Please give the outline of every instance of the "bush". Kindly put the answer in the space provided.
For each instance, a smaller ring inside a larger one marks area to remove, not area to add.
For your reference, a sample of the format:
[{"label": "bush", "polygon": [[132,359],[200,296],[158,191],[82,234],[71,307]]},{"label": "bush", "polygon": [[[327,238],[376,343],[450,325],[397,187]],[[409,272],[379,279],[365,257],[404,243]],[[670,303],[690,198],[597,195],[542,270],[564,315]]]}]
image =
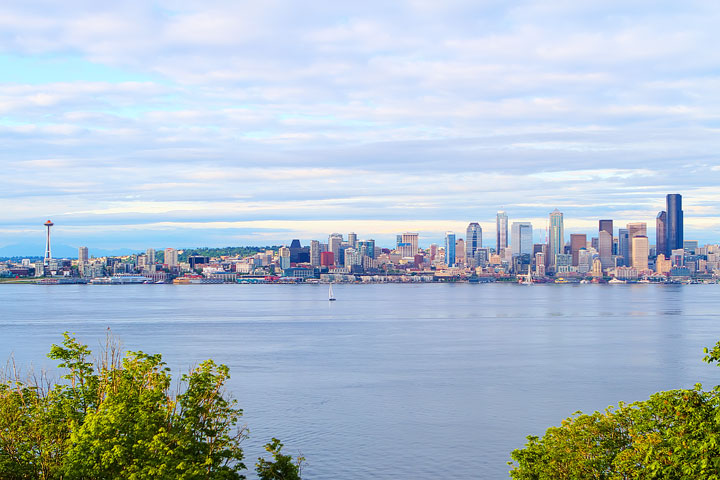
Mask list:
[{"label": "bush", "polygon": [[[525,448],[513,450],[510,475],[517,480],[570,479],[720,479],[720,386],[705,392],[699,384],[692,389],[674,390],[653,394],[649,399],[626,405],[622,403],[605,411],[587,415],[577,411],[574,416],[562,421],[561,426],[549,428],[543,437],[529,436]],[[707,348],[704,362],[713,363],[720,359],[720,341],[710,352]]]},{"label": "bush", "polygon": [[[0,382],[0,471],[4,478],[29,479],[242,479],[245,466],[240,442],[246,437],[247,430],[238,424],[242,413],[235,401],[226,399],[224,386],[229,376],[229,367],[207,360],[181,377],[180,394],[170,394],[171,375],[161,356],[129,351],[124,356],[110,341],[97,363],[90,362],[90,349],[66,333],[61,346],[53,345],[49,357],[60,361],[59,366],[65,369],[64,382],[53,384],[43,375],[22,379],[13,367]],[[275,464],[258,459],[268,465]]]}]

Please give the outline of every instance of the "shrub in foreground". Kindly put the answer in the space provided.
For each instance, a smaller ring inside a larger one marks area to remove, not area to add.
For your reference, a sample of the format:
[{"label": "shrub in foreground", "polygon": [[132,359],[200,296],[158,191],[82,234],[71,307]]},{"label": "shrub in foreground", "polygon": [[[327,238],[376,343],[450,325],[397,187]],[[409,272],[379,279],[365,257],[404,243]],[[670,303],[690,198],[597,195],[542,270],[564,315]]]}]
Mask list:
[{"label": "shrub in foreground", "polygon": [[[91,350],[66,333],[62,346],[53,345],[49,357],[59,361],[59,366],[66,370],[63,383],[52,383],[43,375],[23,378],[12,368],[0,382],[0,470],[3,478],[30,479],[242,479],[245,466],[240,442],[246,437],[246,430],[238,424],[243,411],[225,396],[224,386],[229,376],[228,367],[208,360],[181,377],[181,386],[176,394],[171,393],[171,374],[161,356],[129,351],[124,355],[109,342],[97,363],[90,362]],[[286,471],[296,476],[266,476],[267,479],[300,478],[300,459],[294,462],[282,455]],[[259,460],[258,469],[273,466],[275,461]],[[281,444],[273,438],[273,444],[278,455]]]},{"label": "shrub in foreground", "polygon": [[[517,480],[572,479],[720,479],[720,386],[705,392],[698,383],[695,388],[660,392],[652,395],[649,399],[629,404],[623,404],[589,415],[578,412],[572,417],[563,420],[560,426],[549,428],[543,437],[529,436],[525,448],[513,450],[510,475]],[[711,351],[706,350],[705,362],[712,363],[720,360],[720,341]]]}]

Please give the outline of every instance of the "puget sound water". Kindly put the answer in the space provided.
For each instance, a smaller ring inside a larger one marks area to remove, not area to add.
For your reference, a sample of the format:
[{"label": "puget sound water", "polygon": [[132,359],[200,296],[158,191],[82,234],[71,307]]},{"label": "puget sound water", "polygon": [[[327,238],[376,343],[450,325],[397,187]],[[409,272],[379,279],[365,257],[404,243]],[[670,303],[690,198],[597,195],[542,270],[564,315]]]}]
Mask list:
[{"label": "puget sound water", "polygon": [[231,368],[230,390],[244,410],[251,437],[244,443],[250,479],[263,444],[275,435],[285,443],[285,453],[301,452],[307,459],[303,479],[433,479],[450,478],[507,479],[510,450],[523,446],[527,434],[540,434],[577,410],[594,411],[614,404],[644,399],[655,391],[691,386],[700,381],[708,388],[720,383],[720,369],[702,363],[702,348],[720,340],[719,285],[608,285],[378,284],[374,285],[334,285],[337,302],[328,302],[328,285],[185,285],[68,286],[0,285],[0,358],[14,357],[18,364],[55,368],[45,356],[52,343],[60,343],[63,331],[73,332],[84,342],[97,349],[109,326],[127,349],[161,354],[177,375],[208,357]]}]

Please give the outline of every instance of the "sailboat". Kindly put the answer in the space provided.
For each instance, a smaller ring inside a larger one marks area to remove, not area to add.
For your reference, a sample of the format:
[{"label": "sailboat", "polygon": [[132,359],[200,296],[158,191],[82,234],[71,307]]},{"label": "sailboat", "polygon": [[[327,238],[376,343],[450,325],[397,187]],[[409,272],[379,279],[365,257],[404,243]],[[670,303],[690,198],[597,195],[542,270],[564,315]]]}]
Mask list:
[{"label": "sailboat", "polygon": [[519,283],[522,285],[532,285],[533,283],[532,275],[530,267],[528,267],[528,272],[526,276],[520,277]]},{"label": "sailboat", "polygon": [[332,284],[330,284],[329,287],[329,301],[336,301],[336,298],[335,298],[333,293]]}]

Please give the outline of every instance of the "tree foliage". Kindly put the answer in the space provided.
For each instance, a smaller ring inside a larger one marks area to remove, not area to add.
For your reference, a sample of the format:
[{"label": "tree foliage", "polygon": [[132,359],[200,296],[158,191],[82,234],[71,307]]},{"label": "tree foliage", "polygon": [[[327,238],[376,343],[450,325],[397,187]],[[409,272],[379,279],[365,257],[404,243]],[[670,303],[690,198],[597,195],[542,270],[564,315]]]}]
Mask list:
[{"label": "tree foliage", "polygon": [[[240,443],[246,436],[246,429],[238,424],[242,414],[235,401],[226,397],[224,386],[229,377],[229,367],[207,360],[183,376],[176,395],[171,394],[172,375],[159,354],[153,355],[139,351],[123,354],[110,342],[96,362],[91,361],[91,350],[66,333],[61,346],[53,345],[49,354],[66,372],[61,383],[53,384],[43,375],[21,379],[15,368],[10,369],[0,383],[0,470],[2,478],[17,479],[208,479],[242,479],[245,467]],[[286,477],[270,476],[264,478],[281,479]]]},{"label": "tree foliage", "polygon": [[[649,399],[629,404],[621,403],[604,411],[588,415],[578,411],[573,417],[563,420],[560,426],[549,428],[543,437],[529,436],[525,447],[511,452],[511,478],[521,480],[568,479],[709,479],[720,480],[720,386],[706,392],[698,383],[693,389],[680,389],[654,393]],[[713,363],[720,360],[720,342],[711,351],[706,348],[704,362]]]}]

